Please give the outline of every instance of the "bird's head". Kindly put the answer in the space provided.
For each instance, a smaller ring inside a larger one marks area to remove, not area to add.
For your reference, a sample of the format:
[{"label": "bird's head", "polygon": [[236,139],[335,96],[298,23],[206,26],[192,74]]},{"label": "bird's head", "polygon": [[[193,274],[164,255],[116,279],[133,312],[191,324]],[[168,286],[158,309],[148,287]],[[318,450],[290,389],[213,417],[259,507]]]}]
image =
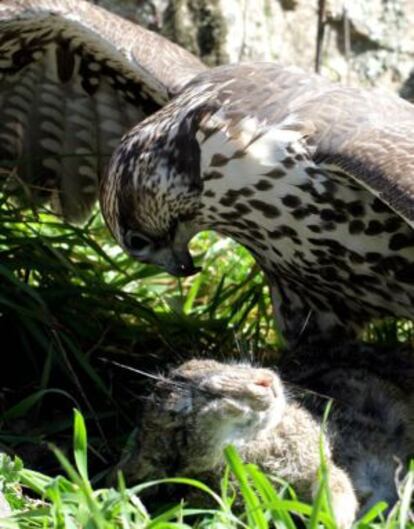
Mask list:
[{"label": "bird's head", "polygon": [[[188,276],[197,273],[201,268],[195,267],[188,246],[190,240],[201,228],[197,219],[199,208],[202,185],[199,172],[199,149],[196,140],[191,149],[191,156],[188,155],[188,131],[161,127],[159,118],[156,123],[150,118],[140,124],[124,137],[112,158],[108,171],[101,184],[100,198],[102,211],[108,226],[120,245],[132,256],[142,262],[158,265],[171,274],[177,276]],[[187,144],[185,150],[180,144],[185,133]]]}]

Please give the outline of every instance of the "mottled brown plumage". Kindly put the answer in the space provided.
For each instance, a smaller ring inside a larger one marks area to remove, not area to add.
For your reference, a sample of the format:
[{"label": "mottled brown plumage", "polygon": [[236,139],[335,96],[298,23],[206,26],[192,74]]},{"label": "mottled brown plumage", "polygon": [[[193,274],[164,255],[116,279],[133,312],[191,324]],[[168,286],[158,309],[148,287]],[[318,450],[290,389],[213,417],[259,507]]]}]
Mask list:
[{"label": "mottled brown plumage", "polygon": [[[9,172],[6,188],[12,192],[20,188],[39,201],[49,200],[69,219],[82,220],[87,216],[95,199],[98,179],[101,175],[101,206],[108,225],[122,247],[139,260],[157,264],[176,275],[196,273],[187,245],[192,236],[202,229],[213,229],[240,242],[250,250],[269,279],[277,320],[288,341],[357,335],[368,321],[386,316],[413,318],[414,294],[414,107],[393,95],[342,86],[293,68],[272,64],[242,64],[207,70],[195,57],[163,39],[86,2],[39,0],[8,0],[0,4],[0,168]],[[144,117],[150,116],[125,135],[105,173],[106,163],[124,131]]]},{"label": "mottled brown plumage", "polygon": [[[342,86],[296,69],[273,64],[241,64],[213,69],[199,75],[168,105],[127,134],[115,154],[102,189],[103,211],[114,234],[127,251],[141,260],[160,264],[173,273],[190,273],[194,271],[185,248],[189,240],[199,230],[214,229],[248,247],[270,280],[277,319],[288,340],[293,344],[306,335],[311,339],[338,339],[340,335],[355,336],[372,319],[391,315],[413,319],[414,289],[414,144],[410,130],[414,125],[414,106],[393,95]],[[119,190],[107,194],[109,182]]]}]

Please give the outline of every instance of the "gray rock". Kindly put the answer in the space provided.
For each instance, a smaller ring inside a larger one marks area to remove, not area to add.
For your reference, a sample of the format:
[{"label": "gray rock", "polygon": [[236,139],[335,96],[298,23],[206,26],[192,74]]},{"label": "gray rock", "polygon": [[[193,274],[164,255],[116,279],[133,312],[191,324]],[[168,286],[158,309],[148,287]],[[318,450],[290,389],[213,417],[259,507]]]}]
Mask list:
[{"label": "gray rock", "polygon": [[[279,60],[285,63],[292,63],[310,70],[314,70],[317,27],[317,1],[301,0],[96,0],[99,4],[156,31],[177,42],[198,55],[209,65],[250,60]],[[414,64],[414,34],[411,30],[414,25],[414,2],[407,0],[326,0],[324,34],[322,51],[321,72],[325,76],[353,84],[378,85],[395,90],[403,86],[403,97],[414,98],[413,81],[407,82]]]}]

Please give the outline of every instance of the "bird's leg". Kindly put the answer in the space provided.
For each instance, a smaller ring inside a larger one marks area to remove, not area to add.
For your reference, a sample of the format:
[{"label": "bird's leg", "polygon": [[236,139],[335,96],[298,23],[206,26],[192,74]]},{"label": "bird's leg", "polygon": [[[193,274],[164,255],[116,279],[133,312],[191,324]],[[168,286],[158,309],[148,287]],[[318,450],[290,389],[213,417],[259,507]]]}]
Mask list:
[{"label": "bird's leg", "polygon": [[278,278],[276,285],[274,280],[270,289],[275,317],[278,327],[284,338],[289,348],[293,348],[303,344],[320,344],[329,343],[343,339],[349,340],[356,337],[356,330],[350,325],[346,327],[342,325],[334,311],[322,311],[312,306],[303,292],[299,292],[288,284]]}]

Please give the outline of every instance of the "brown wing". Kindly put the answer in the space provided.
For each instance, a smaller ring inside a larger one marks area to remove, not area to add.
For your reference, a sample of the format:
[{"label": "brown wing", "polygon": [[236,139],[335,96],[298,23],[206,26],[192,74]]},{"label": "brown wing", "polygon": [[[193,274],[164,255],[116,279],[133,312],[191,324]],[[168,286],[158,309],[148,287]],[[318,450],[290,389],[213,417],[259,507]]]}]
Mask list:
[{"label": "brown wing", "polygon": [[87,217],[97,197],[98,180],[107,161],[123,133],[141,119],[159,109],[192,77],[205,69],[201,62],[188,52],[159,36],[85,1],[80,0],[3,0],[0,4],[0,173],[5,176],[5,190],[30,196],[37,203],[51,200],[55,210],[69,220],[82,221]]},{"label": "brown wing", "polygon": [[300,132],[309,147],[309,153],[316,162],[328,168],[339,169],[355,182],[367,188],[410,224],[414,226],[414,105],[390,93],[349,87],[330,82],[322,77],[304,72],[297,68],[266,63],[244,64],[217,68],[197,77],[193,83],[198,91],[212,82],[218,95],[215,99],[227,107],[223,127],[228,127],[225,120],[231,120],[233,124],[248,117],[256,118],[261,127],[276,127]]},{"label": "brown wing", "polygon": [[317,100],[310,101],[302,110],[303,115],[312,120],[315,130],[311,143],[315,146],[313,155],[315,161],[328,168],[337,168],[343,171],[356,182],[369,190],[391,208],[410,225],[414,226],[414,106],[397,96],[374,90],[368,91],[336,85],[332,85],[324,91]]}]

